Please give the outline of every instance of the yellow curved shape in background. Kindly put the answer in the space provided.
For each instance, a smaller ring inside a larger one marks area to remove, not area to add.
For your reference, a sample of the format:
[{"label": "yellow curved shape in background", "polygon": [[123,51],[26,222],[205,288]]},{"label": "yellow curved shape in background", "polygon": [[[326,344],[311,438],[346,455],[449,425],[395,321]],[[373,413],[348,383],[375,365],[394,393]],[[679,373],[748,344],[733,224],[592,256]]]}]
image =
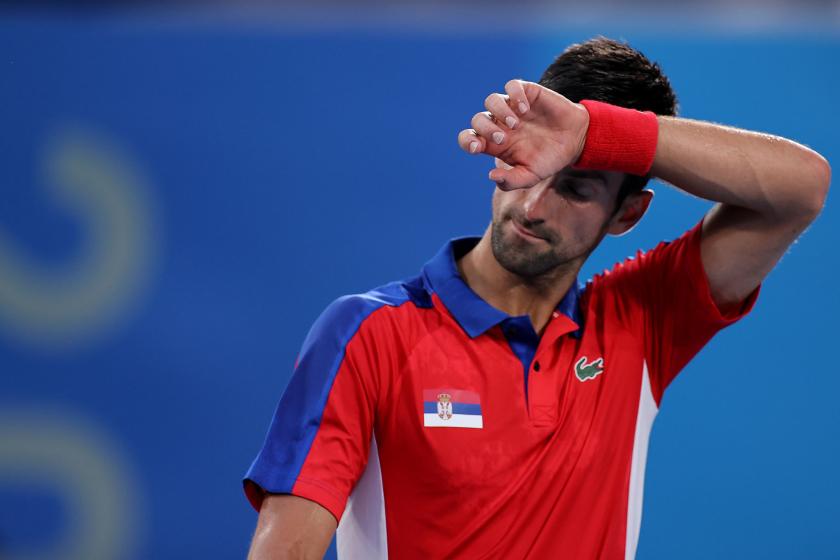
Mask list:
[{"label": "yellow curved shape in background", "polygon": [[10,486],[19,491],[31,489],[34,495],[41,495],[45,489],[52,491],[66,505],[68,522],[59,538],[45,539],[55,545],[27,551],[3,550],[3,560],[125,560],[136,556],[143,508],[137,482],[130,465],[115,442],[90,421],[75,414],[41,407],[23,407],[19,405],[3,405],[0,414],[0,488]]},{"label": "yellow curved shape in background", "polygon": [[63,127],[47,144],[41,169],[48,198],[60,208],[76,218],[82,229],[83,246],[77,259],[68,264],[59,266],[39,260],[0,236],[0,330],[15,342],[40,349],[65,350],[88,346],[119,326],[146,287],[153,267],[157,238],[157,224],[151,189],[140,166],[110,138],[81,126]]}]

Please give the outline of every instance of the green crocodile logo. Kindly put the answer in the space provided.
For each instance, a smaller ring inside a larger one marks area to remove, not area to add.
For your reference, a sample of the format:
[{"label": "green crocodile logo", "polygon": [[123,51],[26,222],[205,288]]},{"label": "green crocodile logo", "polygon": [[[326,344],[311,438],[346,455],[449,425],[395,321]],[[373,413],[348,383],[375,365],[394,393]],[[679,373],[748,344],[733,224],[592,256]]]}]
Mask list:
[{"label": "green crocodile logo", "polygon": [[588,357],[584,356],[575,364],[575,369],[576,375],[581,382],[595,377],[603,372],[603,359],[599,358],[587,365],[586,362]]}]

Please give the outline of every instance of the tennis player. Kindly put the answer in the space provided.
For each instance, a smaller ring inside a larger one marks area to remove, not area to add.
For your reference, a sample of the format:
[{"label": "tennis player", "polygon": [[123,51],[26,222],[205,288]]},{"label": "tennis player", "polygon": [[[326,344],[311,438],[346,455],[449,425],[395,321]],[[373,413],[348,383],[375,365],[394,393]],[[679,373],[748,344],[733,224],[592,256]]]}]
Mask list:
[{"label": "tennis player", "polygon": [[[830,183],[830,167],[818,153],[784,138],[676,117],[676,98],[659,66],[624,44],[601,38],[569,47],[547,70],[538,84],[514,80],[486,99],[486,112],[478,113],[457,140],[466,153],[496,157],[491,224],[481,237],[451,240],[415,277],[337,300],[320,317],[305,340],[295,372],[278,405],[265,443],[244,480],[247,497],[260,513],[249,559],[322,558],[336,529],[339,560],[633,559],[638,541],[648,437],[665,388],[712,336],[750,311],[765,277],[820,212]],[[633,228],[647,211],[654,194],[643,187],[651,176],[718,204],[682,237],[622,262],[582,286],[576,278],[584,262],[606,235],[621,235]],[[790,107],[807,118],[801,103]]]}]

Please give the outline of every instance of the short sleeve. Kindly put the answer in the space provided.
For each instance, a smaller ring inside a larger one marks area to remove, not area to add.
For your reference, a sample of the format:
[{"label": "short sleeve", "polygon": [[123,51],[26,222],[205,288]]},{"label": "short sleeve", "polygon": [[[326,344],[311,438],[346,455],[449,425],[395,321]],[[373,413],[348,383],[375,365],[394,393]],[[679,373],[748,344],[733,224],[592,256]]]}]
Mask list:
[{"label": "short sleeve", "polygon": [[739,320],[751,310],[757,298],[760,287],[747,297],[740,308],[732,313],[722,314],[712,299],[700,252],[701,222],[674,242],[660,244],[654,249],[645,253],[639,252],[636,257],[616,266],[605,278],[609,277],[606,288],[612,290],[621,303],[626,324],[643,344],[653,395],[658,405],[666,387],[697,353],[706,345],[717,332]]},{"label": "short sleeve", "polygon": [[305,341],[292,377],[279,402],[262,449],[248,471],[244,481],[245,491],[252,505],[259,511],[265,492],[297,495],[320,504],[340,520],[349,496],[363,472],[368,460],[378,393],[378,375],[388,354],[377,346],[375,329],[369,328],[371,315],[383,305],[374,299],[363,296],[348,296],[333,303],[315,323]]}]

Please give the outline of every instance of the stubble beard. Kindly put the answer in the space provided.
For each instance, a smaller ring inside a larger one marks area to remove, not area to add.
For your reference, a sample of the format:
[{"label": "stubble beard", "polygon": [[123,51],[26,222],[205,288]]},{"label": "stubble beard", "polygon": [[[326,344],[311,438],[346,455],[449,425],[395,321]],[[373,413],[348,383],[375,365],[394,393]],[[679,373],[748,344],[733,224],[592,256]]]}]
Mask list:
[{"label": "stubble beard", "polygon": [[[505,222],[514,218],[507,217],[500,220],[493,220],[491,227],[491,246],[495,258],[500,265],[508,271],[524,278],[535,279],[545,276],[571,260],[563,251],[556,250],[561,244],[561,239],[554,233],[541,230],[535,234],[547,238],[542,249],[520,238],[512,242],[506,239]],[[530,225],[526,220],[525,225],[530,230]]]}]

